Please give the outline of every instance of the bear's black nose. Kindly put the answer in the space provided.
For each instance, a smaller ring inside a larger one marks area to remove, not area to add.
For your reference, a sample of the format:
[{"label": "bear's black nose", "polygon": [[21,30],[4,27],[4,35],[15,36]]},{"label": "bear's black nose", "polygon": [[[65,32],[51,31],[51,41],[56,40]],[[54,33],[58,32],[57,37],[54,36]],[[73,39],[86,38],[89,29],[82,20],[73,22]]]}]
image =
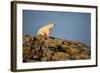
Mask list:
[{"label": "bear's black nose", "polygon": [[54,25],[55,27],[55,24]]}]

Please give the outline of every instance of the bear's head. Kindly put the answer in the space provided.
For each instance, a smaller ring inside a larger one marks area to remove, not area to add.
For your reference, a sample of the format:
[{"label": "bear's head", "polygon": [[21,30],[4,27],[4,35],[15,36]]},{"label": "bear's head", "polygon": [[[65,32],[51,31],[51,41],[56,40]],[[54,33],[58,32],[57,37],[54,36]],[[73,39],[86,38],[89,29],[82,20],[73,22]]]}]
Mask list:
[{"label": "bear's head", "polygon": [[51,23],[50,23],[46,26],[48,26],[50,30],[54,28],[55,26],[55,24]]}]

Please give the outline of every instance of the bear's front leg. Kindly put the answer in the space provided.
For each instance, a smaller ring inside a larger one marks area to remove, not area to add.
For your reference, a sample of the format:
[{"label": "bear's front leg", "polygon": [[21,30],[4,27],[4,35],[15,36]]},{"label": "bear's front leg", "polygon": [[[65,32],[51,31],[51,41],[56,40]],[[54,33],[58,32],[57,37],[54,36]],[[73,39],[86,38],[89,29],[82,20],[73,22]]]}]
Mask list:
[{"label": "bear's front leg", "polygon": [[47,34],[47,36],[49,36],[49,32],[45,34]]}]

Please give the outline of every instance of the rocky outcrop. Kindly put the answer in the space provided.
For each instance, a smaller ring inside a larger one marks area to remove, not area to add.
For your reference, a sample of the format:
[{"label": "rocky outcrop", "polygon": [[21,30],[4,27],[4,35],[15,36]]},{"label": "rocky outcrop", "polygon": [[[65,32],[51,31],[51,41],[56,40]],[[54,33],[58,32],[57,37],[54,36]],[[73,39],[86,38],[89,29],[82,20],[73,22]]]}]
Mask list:
[{"label": "rocky outcrop", "polygon": [[77,41],[67,40],[57,38],[53,37],[43,36],[35,35],[37,36],[24,35],[23,38],[23,62],[30,62],[45,61],[59,61],[63,60],[61,61],[68,60],[79,60],[90,59],[91,57],[91,51],[90,47]]}]

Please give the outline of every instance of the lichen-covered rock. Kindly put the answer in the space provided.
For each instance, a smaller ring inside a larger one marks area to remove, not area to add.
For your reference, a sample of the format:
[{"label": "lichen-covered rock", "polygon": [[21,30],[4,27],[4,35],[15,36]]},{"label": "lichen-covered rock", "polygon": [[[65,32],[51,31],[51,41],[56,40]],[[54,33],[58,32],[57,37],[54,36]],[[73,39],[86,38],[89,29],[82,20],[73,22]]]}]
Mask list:
[{"label": "lichen-covered rock", "polygon": [[52,55],[52,59],[53,61],[57,61],[64,60],[65,53],[63,52],[54,52]]},{"label": "lichen-covered rock", "polygon": [[33,36],[28,35],[24,35],[23,38],[23,62],[31,62],[46,61],[59,61],[63,60],[61,61],[68,60],[77,60],[86,59],[90,59],[91,57],[91,51],[90,47],[77,41],[67,40],[57,38],[53,37],[37,35]]},{"label": "lichen-covered rock", "polygon": [[30,43],[31,41],[31,36],[27,35],[24,35],[23,38],[23,43]]},{"label": "lichen-covered rock", "polygon": [[26,62],[30,59],[31,55],[30,57],[31,52],[30,51],[30,47],[23,47],[23,61]]},{"label": "lichen-covered rock", "polygon": [[78,49],[70,46],[62,45],[61,44],[61,49],[66,52],[72,55],[74,55],[78,53],[80,51]]}]

